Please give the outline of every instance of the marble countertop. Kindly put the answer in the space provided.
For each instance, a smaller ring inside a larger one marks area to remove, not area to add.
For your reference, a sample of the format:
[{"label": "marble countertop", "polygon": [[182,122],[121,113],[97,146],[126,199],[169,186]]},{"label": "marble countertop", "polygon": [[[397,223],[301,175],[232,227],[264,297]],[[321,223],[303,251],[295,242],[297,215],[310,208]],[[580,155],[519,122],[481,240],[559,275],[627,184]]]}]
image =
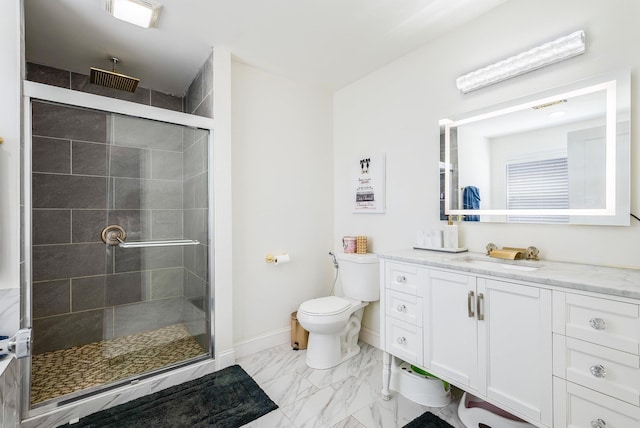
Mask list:
[{"label": "marble countertop", "polygon": [[519,260],[515,261],[492,258],[482,253],[465,252],[461,253],[449,253],[434,251],[414,249],[383,252],[377,255],[383,259],[414,263],[478,274],[484,274],[507,279],[526,281],[539,284],[605,294],[635,299],[640,299],[640,270],[542,260],[538,261]]}]

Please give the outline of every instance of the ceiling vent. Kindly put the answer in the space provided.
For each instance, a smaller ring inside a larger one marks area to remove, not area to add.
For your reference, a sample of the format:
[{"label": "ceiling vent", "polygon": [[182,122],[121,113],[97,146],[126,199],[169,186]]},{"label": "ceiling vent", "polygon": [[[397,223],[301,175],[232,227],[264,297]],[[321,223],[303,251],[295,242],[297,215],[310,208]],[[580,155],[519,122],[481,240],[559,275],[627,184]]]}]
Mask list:
[{"label": "ceiling vent", "polygon": [[106,11],[116,18],[139,26],[145,28],[155,27],[157,23],[159,15],[162,5],[158,3],[148,0],[103,0],[103,6]]}]

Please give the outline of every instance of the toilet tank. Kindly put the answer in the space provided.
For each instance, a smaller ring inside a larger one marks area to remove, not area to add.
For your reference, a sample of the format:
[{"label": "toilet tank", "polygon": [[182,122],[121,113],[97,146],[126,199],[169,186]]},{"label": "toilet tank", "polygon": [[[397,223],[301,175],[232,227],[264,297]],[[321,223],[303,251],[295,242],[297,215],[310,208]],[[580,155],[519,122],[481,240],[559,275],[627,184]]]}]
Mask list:
[{"label": "toilet tank", "polygon": [[337,253],[336,256],[339,266],[339,272],[341,280],[342,295],[355,300],[371,302],[379,300],[380,287],[379,282],[379,263],[377,255],[370,253],[365,254],[345,253]]}]

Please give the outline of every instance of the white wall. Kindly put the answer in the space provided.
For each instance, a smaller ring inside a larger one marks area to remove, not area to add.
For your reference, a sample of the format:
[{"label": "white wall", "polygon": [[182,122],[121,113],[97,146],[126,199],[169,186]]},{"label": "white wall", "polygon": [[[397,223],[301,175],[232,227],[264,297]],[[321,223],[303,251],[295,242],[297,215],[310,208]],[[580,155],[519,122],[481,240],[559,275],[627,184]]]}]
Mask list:
[{"label": "white wall", "polygon": [[21,131],[20,127],[21,95],[20,87],[21,71],[21,9],[19,0],[3,1],[0,5],[0,61],[2,65],[0,73],[0,135],[5,141],[0,147],[0,217],[0,289],[9,288],[19,288],[20,269],[20,157]]},{"label": "white wall", "polygon": [[[289,340],[290,315],[305,299],[328,295],[333,280],[333,268],[328,253],[332,248],[333,216],[333,158],[331,128],[332,100],[330,93],[293,82],[237,62],[232,62],[232,142],[233,224],[233,323],[237,357],[254,350],[247,342],[264,340],[263,346]],[[289,252],[291,263],[277,266],[264,261],[267,254],[276,254]]]},{"label": "white wall", "polygon": [[[411,247],[418,229],[438,225],[438,201],[439,119],[470,111],[627,66],[632,68],[632,111],[637,108],[637,75],[640,64],[636,43],[640,38],[640,27],[636,22],[640,12],[640,2],[633,0],[602,1],[598,0],[511,0],[465,26],[367,76],[336,93],[334,100],[334,159],[335,221],[334,244],[344,235],[356,232],[369,235],[375,252]],[[488,242],[511,246],[538,246],[542,258],[619,266],[640,267],[640,223],[633,219],[630,227],[614,227],[465,223],[461,225],[461,243],[472,251],[482,251]],[[460,94],[454,85],[457,76],[578,29],[585,29],[587,49],[583,55],[466,95]],[[383,215],[352,215],[348,185],[350,163],[362,153],[372,151],[387,153],[387,212]],[[631,146],[631,211],[640,215],[640,203],[638,182],[640,167],[638,156],[638,127],[632,125]],[[370,317],[366,322],[370,328],[377,329],[377,319]]]},{"label": "white wall", "polygon": [[22,106],[21,93],[21,9],[19,0],[0,1],[0,75],[0,135],[5,141],[0,146],[0,335],[12,335],[18,330],[20,323],[20,275],[22,259],[20,248],[20,187],[21,161],[20,156],[21,134],[21,119],[20,114]]},{"label": "white wall", "polygon": [[[208,255],[212,261],[214,282],[214,302],[233,302],[233,263],[232,256],[233,240],[232,231],[228,226],[232,222],[231,125],[231,57],[229,52],[223,49],[215,49],[213,56],[213,113],[215,120],[214,133],[213,157],[210,161],[212,165],[214,210],[213,215],[214,231],[213,242],[214,254]],[[235,363],[233,347],[233,329],[228,326],[232,324],[233,308],[231,304],[214,305],[214,328],[215,356],[217,368],[220,369]]]}]

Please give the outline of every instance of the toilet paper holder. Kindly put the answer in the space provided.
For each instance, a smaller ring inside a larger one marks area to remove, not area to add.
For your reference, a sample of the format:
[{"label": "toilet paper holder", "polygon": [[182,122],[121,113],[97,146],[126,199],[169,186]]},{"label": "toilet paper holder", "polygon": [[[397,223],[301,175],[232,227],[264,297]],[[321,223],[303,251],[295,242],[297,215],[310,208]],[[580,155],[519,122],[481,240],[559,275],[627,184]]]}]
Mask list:
[{"label": "toilet paper holder", "polygon": [[267,254],[265,258],[266,263],[271,263],[276,265],[278,264],[287,263],[290,261],[290,257],[288,253],[282,253],[282,254],[275,256],[271,254]]}]

